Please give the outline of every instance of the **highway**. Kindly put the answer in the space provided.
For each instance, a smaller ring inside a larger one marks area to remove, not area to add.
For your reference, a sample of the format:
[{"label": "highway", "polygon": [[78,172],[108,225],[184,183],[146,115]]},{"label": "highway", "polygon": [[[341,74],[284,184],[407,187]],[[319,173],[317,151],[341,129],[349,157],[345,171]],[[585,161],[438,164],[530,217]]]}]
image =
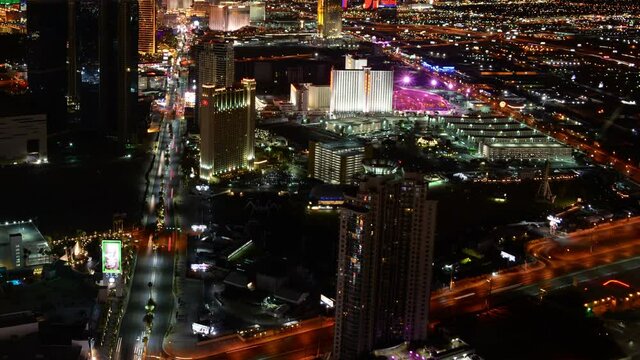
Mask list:
[{"label": "highway", "polygon": [[[590,280],[597,279],[640,268],[640,217],[603,224],[593,229],[579,231],[557,239],[544,238],[531,241],[526,249],[536,261],[527,265],[510,268],[498,273],[456,281],[452,289],[433,290],[431,300],[430,319],[435,322],[451,317],[481,311],[512,297],[520,295],[538,296],[550,291]],[[296,359],[312,356],[314,344],[319,353],[330,350],[333,322],[325,319],[321,324],[310,322],[291,333],[275,335],[257,340],[242,341],[234,336],[200,345],[171,343],[165,346],[165,352],[170,355],[196,359],[237,359],[260,358]]]},{"label": "highway", "polygon": [[545,238],[532,241],[528,244],[527,250],[532,257],[537,258],[534,263],[511,268],[499,273],[459,280],[454,285],[452,289],[441,289],[432,292],[431,303],[431,318],[436,320],[464,313],[479,311],[487,307],[495,297],[514,292],[538,293],[540,287],[548,291],[572,283],[574,278],[579,282],[601,277],[607,275],[640,267],[640,219],[634,218],[613,223],[600,225],[595,228],[571,234],[565,239],[556,240]]},{"label": "highway", "polygon": [[299,328],[285,333],[268,336],[263,338],[242,340],[239,336],[233,335],[221,337],[195,345],[191,342],[182,343],[177,342],[168,342],[165,346],[165,351],[171,358],[214,359],[239,360],[244,359],[288,359],[295,360],[320,354],[330,351],[332,344],[334,323],[332,318],[315,318],[303,322]]}]

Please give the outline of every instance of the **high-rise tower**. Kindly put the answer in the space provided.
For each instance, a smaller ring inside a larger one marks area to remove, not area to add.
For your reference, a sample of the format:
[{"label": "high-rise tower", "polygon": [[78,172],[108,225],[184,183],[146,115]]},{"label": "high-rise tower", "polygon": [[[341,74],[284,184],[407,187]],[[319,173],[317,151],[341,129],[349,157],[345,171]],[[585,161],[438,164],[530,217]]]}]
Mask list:
[{"label": "high-rise tower", "polygon": [[67,111],[71,113],[75,112],[80,109],[78,101],[79,95],[78,88],[79,72],[77,66],[78,57],[77,52],[77,40],[76,36],[77,32],[76,27],[76,15],[77,11],[76,0],[68,0],[67,7],[68,11],[67,16],[67,42],[66,46],[67,52],[67,93],[66,97],[67,105]]},{"label": "high-rise tower", "polygon": [[360,180],[357,195],[347,199],[340,215],[341,226],[338,253],[336,304],[336,317],[334,337],[334,355],[341,360],[357,359],[367,354],[376,347],[389,345],[399,341],[421,341],[427,338],[428,314],[433,257],[436,202],[427,200],[427,184],[421,174],[403,174],[393,163],[380,161],[364,161],[366,175]]},{"label": "high-rise tower", "polygon": [[337,38],[341,37],[342,27],[342,0],[318,0],[317,15],[317,21],[318,35],[323,38],[328,39]]},{"label": "high-rise tower", "polygon": [[[197,77],[196,106],[199,106],[204,84],[209,84],[215,87],[229,87],[233,85],[235,73],[233,44],[222,40],[205,42],[197,45],[195,50],[197,62]],[[199,121],[199,111],[196,115],[196,120]]]},{"label": "high-rise tower", "polygon": [[68,127],[66,98],[68,94],[67,57],[68,32],[69,24],[67,20],[68,10],[67,0],[27,0],[27,30],[28,34],[26,43],[29,92],[33,98],[38,110],[47,114],[47,129],[53,132],[62,130]]},{"label": "high-rise tower", "polygon": [[213,176],[240,169],[252,168],[254,157],[255,101],[255,79],[243,79],[239,87],[217,87],[212,84],[203,84],[201,98],[199,108],[201,149],[200,162],[200,178],[208,180]]},{"label": "high-rise tower", "polygon": [[138,46],[138,51],[142,53],[151,54],[155,53],[156,27],[156,0],[138,0],[139,12]]},{"label": "high-rise tower", "polygon": [[135,121],[136,117],[138,89],[137,75],[138,57],[138,21],[139,13],[137,0],[75,0],[74,11],[70,11],[70,15],[75,17],[74,24],[75,34],[68,36],[73,46],[76,59],[75,67],[80,76],[69,76],[70,81],[77,80],[76,89],[80,104],[82,124],[84,128],[117,137],[123,143],[134,141],[137,129]]},{"label": "high-rise tower", "polygon": [[198,45],[196,51],[197,51],[198,85],[201,86],[204,84],[212,84],[218,87],[230,87],[234,82],[234,52],[232,43],[220,40],[207,42]]},{"label": "high-rise tower", "polygon": [[367,64],[367,60],[347,55],[345,62],[345,70],[332,70],[330,84],[331,91],[330,108],[330,112],[334,114],[341,113],[388,113],[392,112],[393,99],[393,90],[394,84],[393,80],[394,74],[393,70],[372,70]]},{"label": "high-rise tower", "polygon": [[[137,30],[139,13],[137,0],[120,0],[116,2],[112,0],[110,4],[117,9],[117,27],[115,33],[115,52],[100,54],[101,62],[105,61],[104,56],[116,57],[114,66],[109,69],[109,76],[113,76],[117,79],[115,90],[116,102],[109,102],[106,106],[116,104],[116,134],[121,143],[132,141],[135,134],[135,111],[137,103],[138,89],[137,75],[138,57],[138,48]],[[101,85],[105,78],[101,75]]]}]

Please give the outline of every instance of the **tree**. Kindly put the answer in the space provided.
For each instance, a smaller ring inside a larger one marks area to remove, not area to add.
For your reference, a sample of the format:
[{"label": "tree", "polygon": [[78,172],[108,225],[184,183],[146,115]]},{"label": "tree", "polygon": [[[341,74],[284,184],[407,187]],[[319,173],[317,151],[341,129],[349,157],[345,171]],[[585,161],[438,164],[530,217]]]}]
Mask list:
[{"label": "tree", "polygon": [[148,329],[150,330],[153,324],[153,320],[154,318],[153,314],[149,313],[148,313],[143,317],[143,321]]}]

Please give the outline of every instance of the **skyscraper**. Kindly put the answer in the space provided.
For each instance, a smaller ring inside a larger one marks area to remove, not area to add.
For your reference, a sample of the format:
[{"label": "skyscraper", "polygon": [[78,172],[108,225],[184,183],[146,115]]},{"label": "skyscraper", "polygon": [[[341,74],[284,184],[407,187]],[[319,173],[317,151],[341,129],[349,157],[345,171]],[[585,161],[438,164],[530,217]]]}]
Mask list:
[{"label": "skyscraper", "polygon": [[250,5],[248,4],[233,2],[223,2],[219,4],[211,4],[209,12],[209,27],[211,30],[228,32],[237,30],[250,24]]},{"label": "skyscraper", "polygon": [[[235,71],[234,62],[234,51],[232,43],[220,40],[201,43],[197,45],[195,50],[196,54],[197,77],[196,106],[199,106],[202,92],[202,85],[209,84],[215,87],[230,87],[234,82]],[[199,122],[199,113],[197,113],[196,117]]]},{"label": "skyscraper", "polygon": [[138,0],[84,0],[76,1],[75,22],[76,35],[68,37],[75,42],[77,59],[77,68],[80,72],[80,77],[69,77],[81,82],[78,84],[82,123],[85,128],[116,136],[123,143],[133,140],[137,129],[135,124],[137,103],[138,25]]},{"label": "skyscraper", "polygon": [[79,109],[78,97],[79,99],[78,86],[79,72],[77,68],[77,64],[78,58],[77,54],[76,23],[76,15],[77,9],[75,0],[68,0],[67,7],[67,47],[67,96],[66,94],[67,108],[68,112],[72,113]]},{"label": "skyscraper", "polygon": [[35,101],[39,110],[47,114],[47,127],[49,131],[59,131],[67,127],[67,110],[66,99],[68,88],[67,63],[68,9],[66,0],[28,0],[27,5],[27,30],[28,34],[27,49],[27,62],[29,91]]},{"label": "skyscraper", "polygon": [[139,21],[138,44],[138,51],[142,53],[152,54],[155,53],[156,27],[156,0],[138,0],[139,12]]},{"label": "skyscraper", "polygon": [[101,91],[100,98],[103,102],[100,107],[101,111],[116,119],[115,133],[121,143],[131,141],[135,133],[135,111],[137,103],[137,91],[138,41],[137,37],[138,31],[138,0],[122,0],[116,1],[108,0],[111,10],[116,12],[116,16],[110,15],[108,11],[101,15],[101,21],[110,22],[117,18],[116,29],[112,32],[113,38],[106,39],[108,43],[101,49],[100,57],[101,67]]},{"label": "skyscraper", "polygon": [[202,89],[202,96],[199,108],[200,118],[200,135],[201,141],[200,148],[201,152],[200,161],[200,177],[207,180],[216,175],[239,169],[252,168],[254,153],[255,111],[255,79],[243,79],[240,87],[217,87],[212,84],[203,84]]},{"label": "skyscraper", "polygon": [[436,203],[427,199],[427,184],[420,174],[404,174],[393,163],[380,161],[364,161],[366,175],[360,180],[357,195],[347,199],[340,215],[340,239],[338,251],[336,302],[336,317],[334,337],[334,355],[341,360],[358,359],[378,346],[386,346],[399,340],[410,341],[421,341],[427,338],[428,314],[434,242]]},{"label": "skyscraper", "polygon": [[342,0],[318,0],[317,17],[317,21],[318,35],[323,38],[328,39],[337,38],[341,37],[342,27]]},{"label": "skyscraper", "polygon": [[220,87],[230,87],[234,82],[234,52],[232,43],[221,41],[211,41],[198,45],[197,52],[198,79],[198,86],[205,84],[211,84]]},{"label": "skyscraper", "polygon": [[167,0],[166,4],[167,8],[167,10],[171,10],[184,9],[191,8],[192,4],[193,4],[193,0]]},{"label": "skyscraper", "polygon": [[330,86],[331,88],[330,113],[385,113],[392,112],[393,100],[393,70],[373,70],[367,66],[367,60],[355,58],[351,55],[347,55],[345,63],[345,70],[332,70]]}]

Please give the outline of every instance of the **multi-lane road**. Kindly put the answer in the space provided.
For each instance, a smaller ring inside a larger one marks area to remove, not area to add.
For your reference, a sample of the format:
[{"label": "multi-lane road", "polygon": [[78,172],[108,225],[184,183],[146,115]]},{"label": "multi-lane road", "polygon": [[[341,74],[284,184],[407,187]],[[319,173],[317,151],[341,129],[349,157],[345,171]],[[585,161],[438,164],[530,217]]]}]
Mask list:
[{"label": "multi-lane road", "polygon": [[[333,322],[329,321],[319,324],[312,324],[288,334],[278,335],[254,341],[243,341],[237,340],[225,344],[213,343],[196,347],[190,350],[170,346],[163,348],[163,339],[174,314],[173,292],[175,248],[181,246],[181,236],[174,230],[162,231],[154,242],[150,233],[139,243],[140,248],[127,308],[121,329],[120,359],[138,359],[143,352],[151,357],[179,356],[183,357],[233,359],[260,358],[297,359],[325,352],[331,347],[332,329]],[[619,271],[640,268],[640,228],[636,219],[627,222],[620,223],[613,227],[608,225],[574,234],[560,242],[550,239],[542,239],[531,242],[527,250],[538,260],[528,265],[511,269],[492,275],[457,281],[453,288],[433,291],[431,301],[431,318],[440,319],[453,314],[482,310],[506,294],[518,292],[532,294],[570,284],[576,280],[583,281]],[[162,190],[165,203],[165,228],[173,229],[183,227],[176,204],[176,198],[180,197],[180,175],[181,135],[184,130],[180,119],[165,118],[161,125],[158,143],[158,150],[150,174],[146,213],[144,219],[145,226],[156,222],[155,211]],[[150,293],[156,304],[153,329],[146,347],[142,343],[145,327],[143,319]],[[173,108],[176,99],[184,97],[184,85],[175,80],[169,86],[167,108]]]},{"label": "multi-lane road", "polygon": [[[600,225],[595,228],[574,233],[555,239],[545,238],[532,241],[527,248],[528,254],[537,261],[489,275],[457,281],[451,289],[434,290],[432,294],[430,318],[435,322],[449,317],[483,310],[505,299],[520,294],[537,296],[552,290],[640,268],[640,217]],[[279,334],[256,340],[241,341],[236,337],[228,337],[220,341],[214,341],[196,346],[186,346],[175,343],[165,346],[165,352],[173,357],[220,359],[274,358],[283,359],[294,359],[314,356],[314,352],[319,353],[330,351],[333,322],[325,319],[322,323],[310,322],[295,331],[285,334]]]},{"label": "multi-lane road", "polygon": [[[185,130],[184,122],[177,118],[170,118],[173,114],[182,113],[178,111],[167,111],[160,127],[156,151],[149,175],[149,183],[142,225],[152,229],[157,221],[156,210],[160,205],[160,201],[164,201],[164,230],[158,232],[148,231],[138,245],[139,249],[127,307],[120,331],[120,360],[142,359],[143,351],[145,356],[160,356],[162,352],[162,343],[174,313],[173,287],[175,251],[181,244],[182,238],[177,230],[183,226],[181,219],[176,210],[181,192],[181,178],[180,159],[182,151],[181,137]],[[169,83],[169,88],[166,109],[172,109],[180,104],[176,99],[183,98],[185,89],[185,79],[172,79]],[[145,333],[146,326],[143,320],[146,313],[145,307],[151,296],[155,304],[152,330],[150,334]],[[148,335],[148,343],[144,345],[143,338]]]},{"label": "multi-lane road", "polygon": [[242,339],[236,335],[230,335],[203,342],[195,345],[191,342],[180,343],[179,341],[169,341],[165,346],[165,352],[171,358],[212,359],[240,360],[245,359],[270,359],[289,360],[311,358],[329,352],[332,346],[334,322],[332,318],[319,317],[301,322],[300,326],[286,332],[255,339]]},{"label": "multi-lane road", "polygon": [[451,315],[478,311],[490,305],[493,299],[507,293],[521,291],[525,289],[529,292],[548,291],[574,281],[581,282],[601,277],[608,274],[640,267],[640,218],[632,219],[601,225],[595,228],[578,232],[559,240],[545,238],[530,242],[527,249],[530,255],[537,260],[533,263],[508,269],[503,272],[457,281],[451,289],[441,289],[432,292],[431,305],[432,319],[445,318]]}]

